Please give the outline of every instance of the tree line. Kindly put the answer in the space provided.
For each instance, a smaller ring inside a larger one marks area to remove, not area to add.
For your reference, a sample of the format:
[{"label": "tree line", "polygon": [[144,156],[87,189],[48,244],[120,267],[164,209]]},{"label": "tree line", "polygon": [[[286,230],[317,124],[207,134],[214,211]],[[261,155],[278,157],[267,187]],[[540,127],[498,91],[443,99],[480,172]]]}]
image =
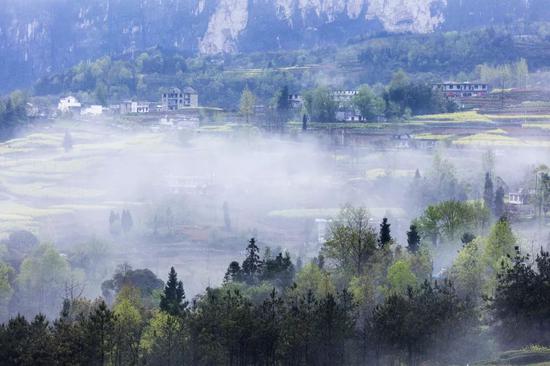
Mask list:
[{"label": "tree line", "polygon": [[[550,256],[542,250],[534,262],[520,252],[517,239],[506,219],[502,217],[491,227],[487,236],[480,235],[465,241],[455,240],[459,253],[451,268],[441,275],[433,276],[433,245],[423,226],[413,223],[407,233],[407,245],[400,245],[393,237],[389,220],[384,218],[378,228],[373,227],[367,209],[345,207],[329,226],[328,238],[317,257],[305,264],[283,251],[274,253],[267,247],[262,254],[255,238],[249,240],[243,260],[230,262],[221,287],[210,287],[192,299],[187,299],[183,284],[172,267],[165,284],[149,270],[120,266],[112,279],[103,283],[103,298],[92,301],[79,296],[66,296],[59,316],[52,322],[41,314],[29,319],[20,315],[11,318],[0,327],[0,359],[11,365],[59,364],[90,365],[220,365],[283,365],[436,364],[463,364],[491,356],[493,338],[503,347],[520,347],[534,343],[546,345],[550,344],[550,328],[547,323],[546,297]],[[462,238],[473,226],[458,224],[454,238]],[[38,292],[26,300],[35,302]]]},{"label": "tree line", "polygon": [[20,123],[27,121],[27,98],[25,94],[19,91],[15,91],[5,98],[0,98],[0,138],[9,138]]}]

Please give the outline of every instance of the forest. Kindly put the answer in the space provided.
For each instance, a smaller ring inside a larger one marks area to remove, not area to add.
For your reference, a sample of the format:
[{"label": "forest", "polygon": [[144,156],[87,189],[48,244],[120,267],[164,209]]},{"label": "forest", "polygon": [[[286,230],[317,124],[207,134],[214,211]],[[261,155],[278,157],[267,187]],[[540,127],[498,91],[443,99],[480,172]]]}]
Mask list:
[{"label": "forest", "polygon": [[[421,219],[407,231],[407,244],[402,246],[392,239],[391,223],[385,218],[376,229],[370,223],[366,209],[349,207],[343,209],[330,228],[330,236],[317,257],[309,263],[293,262],[289,253],[274,253],[264,247],[263,256],[254,238],[249,240],[243,262],[230,262],[222,287],[206,289],[202,294],[189,300],[174,268],[169,269],[166,285],[147,270],[134,270],[128,265],[119,266],[112,280],[104,282],[104,290],[114,295],[92,301],[73,294],[63,300],[58,319],[50,320],[40,314],[28,319],[21,315],[13,317],[0,327],[0,357],[6,364],[29,365],[136,365],[140,364],[159,365],[321,365],[400,364],[413,365],[464,364],[488,358],[498,347],[524,347],[536,344],[541,347],[550,345],[550,330],[548,322],[550,254],[542,250],[532,260],[518,249],[518,241],[505,217],[499,218],[480,237],[458,229],[456,235],[462,237],[458,257],[446,273],[433,278],[431,251],[421,238],[427,230]],[[459,206],[458,202],[449,201],[438,205],[435,209],[445,211],[445,206]],[[485,225],[474,218],[472,225]],[[463,230],[474,226],[455,225]]]}]

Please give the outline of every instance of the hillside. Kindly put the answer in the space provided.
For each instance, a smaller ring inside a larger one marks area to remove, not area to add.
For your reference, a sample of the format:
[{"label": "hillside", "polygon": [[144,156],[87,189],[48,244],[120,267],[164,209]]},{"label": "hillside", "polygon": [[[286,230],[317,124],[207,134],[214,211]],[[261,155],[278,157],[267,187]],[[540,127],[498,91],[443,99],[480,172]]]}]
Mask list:
[{"label": "hillside", "polygon": [[327,46],[360,36],[374,35],[381,32],[400,33],[428,33],[440,30],[463,30],[481,26],[505,24],[527,21],[549,21],[550,17],[545,0],[515,0],[478,2],[471,0],[390,0],[312,0],[308,1],[286,0],[154,0],[44,0],[34,1],[6,0],[0,12],[0,78],[3,91],[27,85],[41,76],[70,67],[82,60],[93,59],[106,55],[132,54],[136,51],[158,46],[189,55],[284,50]]},{"label": "hillside", "polygon": [[[361,84],[388,84],[397,70],[401,69],[422,83],[438,82],[451,79],[478,80],[480,76],[478,64],[510,64],[523,58],[528,62],[530,72],[545,71],[550,65],[550,43],[542,25],[524,29],[532,34],[529,43],[505,27],[480,28],[463,32],[441,32],[426,34],[381,35],[364,38],[358,36],[339,46],[328,46],[311,49],[286,50],[218,55],[207,55],[189,56],[184,52],[157,47],[137,51],[132,54],[108,56],[80,63],[76,66],[41,78],[34,86],[34,95],[57,95],[69,93],[80,93],[79,98],[87,102],[105,104],[131,98],[157,101],[161,88],[175,85],[180,87],[191,86],[199,92],[201,105],[232,109],[237,108],[242,91],[247,85],[262,103],[268,103],[276,91],[287,85],[291,92],[297,93],[320,85],[342,89],[356,88]],[[537,88],[545,88],[545,83],[536,84]],[[537,80],[541,80],[542,73],[537,73]]]}]

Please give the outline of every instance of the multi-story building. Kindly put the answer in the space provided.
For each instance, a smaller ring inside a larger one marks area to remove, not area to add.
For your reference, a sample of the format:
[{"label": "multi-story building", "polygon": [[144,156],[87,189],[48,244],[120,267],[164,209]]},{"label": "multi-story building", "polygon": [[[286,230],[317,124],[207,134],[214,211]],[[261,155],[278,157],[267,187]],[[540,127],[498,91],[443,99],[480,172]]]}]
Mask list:
[{"label": "multi-story building", "polygon": [[190,87],[186,87],[183,91],[175,87],[173,87],[168,90],[162,93],[161,98],[162,106],[164,110],[169,111],[173,111],[182,109],[187,108],[194,108],[198,107],[198,93],[194,89]]},{"label": "multi-story building", "polygon": [[451,98],[474,97],[486,96],[489,90],[488,84],[480,83],[473,83],[465,82],[461,83],[457,82],[447,82],[443,83],[439,83],[432,86],[434,90],[442,92],[445,96]]},{"label": "multi-story building", "polygon": [[331,92],[334,101],[340,104],[341,103],[348,103],[352,102],[353,98],[359,93],[358,90],[336,90]]}]

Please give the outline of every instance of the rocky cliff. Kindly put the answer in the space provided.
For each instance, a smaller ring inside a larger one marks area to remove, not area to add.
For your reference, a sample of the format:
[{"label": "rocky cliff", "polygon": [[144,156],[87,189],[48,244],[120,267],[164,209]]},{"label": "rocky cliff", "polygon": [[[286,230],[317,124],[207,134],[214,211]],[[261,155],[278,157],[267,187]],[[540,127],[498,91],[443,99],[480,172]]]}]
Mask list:
[{"label": "rocky cliff", "polygon": [[550,20],[549,8],[546,0],[237,0],[3,0],[4,5],[0,10],[0,89],[5,90],[28,83],[41,75],[73,65],[79,61],[107,54],[113,55],[130,54],[134,51],[154,46],[177,49],[191,54],[198,53],[244,52],[315,46],[333,42],[342,42],[357,35],[378,31],[427,33],[440,29],[462,29],[477,25],[503,23],[523,18],[531,20]]}]

